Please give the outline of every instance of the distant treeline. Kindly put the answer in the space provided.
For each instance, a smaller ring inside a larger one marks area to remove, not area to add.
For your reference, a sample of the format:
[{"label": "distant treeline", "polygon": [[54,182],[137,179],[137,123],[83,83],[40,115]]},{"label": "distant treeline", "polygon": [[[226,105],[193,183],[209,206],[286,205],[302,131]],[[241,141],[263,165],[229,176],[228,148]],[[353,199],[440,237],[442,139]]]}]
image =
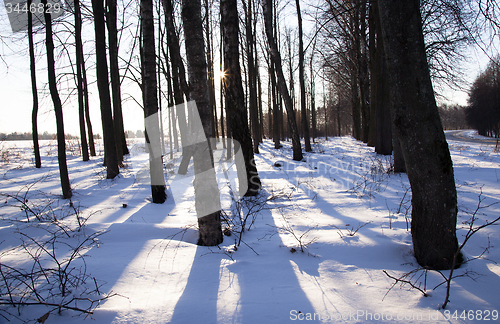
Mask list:
[{"label": "distant treeline", "polygon": [[[3,133],[0,133],[0,141],[5,141],[26,140],[32,140],[32,134],[31,132],[27,132],[23,133],[14,132],[14,133],[7,134]],[[45,132],[43,134],[39,134],[38,137],[39,140],[55,140],[56,138],[56,134]],[[65,137],[67,139],[79,139],[79,137],[74,135],[68,134],[66,134]],[[99,139],[102,137],[98,134],[97,134],[93,136],[95,139]]]},{"label": "distant treeline", "polygon": [[470,128],[466,120],[465,113],[465,108],[461,106],[457,105],[448,105],[444,104],[438,107],[441,120],[444,130],[452,130],[465,129]]}]

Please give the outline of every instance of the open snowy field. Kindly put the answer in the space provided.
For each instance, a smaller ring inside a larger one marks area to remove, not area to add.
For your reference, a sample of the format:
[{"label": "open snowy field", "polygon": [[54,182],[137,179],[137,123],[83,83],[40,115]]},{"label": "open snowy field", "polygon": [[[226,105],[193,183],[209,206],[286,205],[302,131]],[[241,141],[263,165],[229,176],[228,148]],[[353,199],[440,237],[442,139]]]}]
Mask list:
[{"label": "open snowy field", "polygon": [[[376,155],[371,148],[349,137],[318,139],[304,162],[292,161],[289,142],[278,152],[270,141],[265,141],[255,159],[264,188],[258,197],[241,201],[231,198],[232,161],[218,160],[216,164],[224,216],[225,242],[218,247],[200,247],[196,245],[197,236],[191,168],[185,177],[174,173],[181,153],[176,153],[172,162],[166,154],[164,161],[168,187],[168,201],[161,205],[151,204],[147,170],[148,156],[141,141],[130,145],[131,151],[118,178],[106,181],[101,155],[83,163],[73,142],[68,153],[68,163],[73,195],[71,201],[61,199],[55,142],[42,142],[42,169],[34,169],[30,142],[1,142],[0,150],[0,323],[8,322],[87,323],[277,323],[300,322],[335,323],[463,323],[500,321],[500,226],[492,225],[479,230],[468,241],[463,250],[468,262],[454,272],[450,293],[450,302],[445,310],[438,310],[445,300],[447,271],[437,272],[420,269],[413,256],[410,228],[411,214],[411,193],[406,175],[391,174],[389,158]],[[471,226],[476,228],[500,216],[500,153],[493,152],[494,144],[449,140],[454,165],[459,204],[457,236],[461,244]],[[4,304],[12,301],[26,304],[16,308]],[[52,306],[26,305],[41,302]],[[81,313],[90,309],[94,314]]]}]

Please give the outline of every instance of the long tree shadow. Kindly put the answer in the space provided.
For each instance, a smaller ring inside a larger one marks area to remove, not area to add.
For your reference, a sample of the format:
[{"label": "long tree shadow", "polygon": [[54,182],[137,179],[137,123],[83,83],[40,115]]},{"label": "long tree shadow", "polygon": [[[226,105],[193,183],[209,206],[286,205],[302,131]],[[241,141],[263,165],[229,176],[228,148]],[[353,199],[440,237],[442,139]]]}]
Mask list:
[{"label": "long tree shadow", "polygon": [[[301,287],[290,261],[292,254],[288,249],[283,248],[283,243],[279,235],[273,235],[264,240],[260,236],[264,232],[260,230],[246,232],[242,238],[251,246],[254,251],[242,244],[231,256],[232,259],[222,254],[218,247],[198,247],[187,283],[183,293],[176,305],[171,323],[197,323],[202,318],[205,323],[282,323],[290,320],[291,312],[314,313],[314,308]],[[263,210],[258,216],[263,218],[256,226],[275,229],[276,225],[270,210]],[[235,235],[225,238],[223,250],[232,244]],[[315,263],[317,273],[318,259],[310,258],[313,269]]]}]

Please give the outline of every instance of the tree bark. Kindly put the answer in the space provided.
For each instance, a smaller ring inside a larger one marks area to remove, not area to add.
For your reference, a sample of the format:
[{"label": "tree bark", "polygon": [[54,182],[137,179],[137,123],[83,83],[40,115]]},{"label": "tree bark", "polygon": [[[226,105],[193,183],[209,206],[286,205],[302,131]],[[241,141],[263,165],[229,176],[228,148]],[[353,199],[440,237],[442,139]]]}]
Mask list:
[{"label": "tree bark", "polygon": [[64,127],[62,105],[57,89],[55,69],[54,46],[52,32],[51,14],[48,13],[47,0],[42,0],[45,9],[44,12],[46,35],[47,64],[49,88],[54,107],[56,120],[57,130],[58,160],[63,198],[68,199],[72,197],[72,193],[69,179],[66,156]]},{"label": "tree bark", "polygon": [[152,200],[153,203],[164,203],[166,199],[165,182],[163,170],[162,151],[160,140],[160,132],[158,118],[158,108],[157,85],[156,67],[155,38],[153,16],[153,4],[152,0],[141,0],[141,12],[142,46],[143,50],[142,59],[142,70],[144,110],[146,129],[146,142],[149,147],[149,157]]},{"label": "tree bark", "polygon": [[[239,60],[238,39],[238,19],[237,4],[236,0],[221,0],[222,20],[224,44],[224,65],[227,74],[225,78],[225,94],[227,103],[226,108],[230,110],[231,121],[230,122],[233,139],[239,142],[242,151],[245,163],[245,174],[239,176],[240,180],[240,186],[243,182],[241,177],[246,177],[248,188],[244,194],[247,196],[253,196],[258,194],[261,184],[257,170],[252,149],[252,140],[245,112],[244,97]],[[254,137],[254,141],[259,140]],[[240,187],[240,194],[242,194]]]},{"label": "tree bark", "polygon": [[420,1],[379,0],[378,4],[382,26],[392,101],[391,109],[393,120],[400,142],[412,191],[412,223],[411,227],[415,257],[421,266],[433,269],[450,269],[458,246],[456,235],[457,209],[457,198],[452,161],[441,124],[432,87],[423,38],[420,11]]},{"label": "tree bark", "polygon": [[119,174],[118,159],[117,160],[115,135],[111,107],[106,51],[105,28],[105,14],[103,0],[92,0],[92,6],[94,17],[94,22],[96,54],[96,63],[97,83],[101,107],[101,117],[103,132],[105,163],[107,170],[107,179],[113,179]]},{"label": "tree bark", "polygon": [[[198,245],[213,246],[220,244],[223,240],[221,225],[220,200],[218,187],[213,166],[213,156],[208,139],[211,134],[211,112],[209,104],[207,77],[207,70],[201,13],[201,0],[183,0],[181,13],[185,37],[185,44],[188,68],[188,76],[190,84],[189,95],[195,101],[203,132],[198,136],[198,140],[193,146],[193,156],[195,176],[194,184],[195,194],[195,203],[198,219],[199,234]],[[200,130],[190,129],[198,134]]]},{"label": "tree bark", "polygon": [[301,161],[303,157],[301,145],[296,120],[292,101],[288,91],[281,64],[281,57],[273,34],[272,23],[272,17],[273,0],[263,0],[263,9],[265,24],[265,28],[270,50],[270,54],[275,67],[279,89],[284,101],[290,128],[291,130],[293,156],[293,160]]}]

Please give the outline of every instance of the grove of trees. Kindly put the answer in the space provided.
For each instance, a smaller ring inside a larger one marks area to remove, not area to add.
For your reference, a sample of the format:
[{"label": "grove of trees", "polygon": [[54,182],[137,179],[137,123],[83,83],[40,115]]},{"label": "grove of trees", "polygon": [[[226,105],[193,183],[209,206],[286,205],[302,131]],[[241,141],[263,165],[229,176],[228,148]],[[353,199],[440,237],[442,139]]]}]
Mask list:
[{"label": "grove of trees", "polygon": [[468,106],[466,110],[466,119],[468,124],[477,130],[480,135],[487,136],[492,136],[497,138],[497,149],[498,147],[498,139],[500,135],[500,57],[498,56],[490,61],[485,71],[479,74],[471,87]]},{"label": "grove of trees", "polygon": [[[456,234],[457,198],[452,163],[443,130],[459,112],[452,113],[453,109],[441,109],[441,120],[436,100],[444,87],[463,88],[464,81],[460,63],[466,59],[465,49],[472,44],[481,45],[485,29],[497,38],[499,6],[494,0],[319,0],[314,2],[269,0],[148,0],[130,1],[76,0],[74,6],[64,8],[68,13],[52,20],[49,13],[41,25],[33,24],[29,14],[27,30],[23,32],[29,42],[33,103],[32,124],[35,156],[39,156],[37,126],[41,74],[36,65],[35,53],[43,52],[47,60],[48,84],[56,116],[61,182],[64,198],[71,198],[70,177],[66,168],[62,112],[74,101],[78,107],[83,161],[96,155],[92,125],[89,93],[98,94],[104,145],[104,162],[109,180],[118,176],[127,152],[122,105],[131,101],[144,112],[146,141],[149,147],[152,203],[164,203],[166,196],[162,154],[155,149],[163,145],[161,113],[168,115],[170,151],[182,150],[183,157],[178,172],[185,175],[192,157],[195,174],[194,182],[200,245],[219,245],[222,241],[220,202],[213,167],[213,150],[220,140],[227,150],[242,150],[246,168],[237,172],[248,179],[247,196],[256,196],[262,187],[255,161],[261,141],[271,138],[277,150],[283,141],[292,141],[292,160],[302,161],[305,154],[314,154],[314,143],[320,137],[348,135],[373,147],[378,154],[394,156],[394,172],[407,172],[412,188],[412,232],[415,255],[422,267],[449,270],[458,247]],[[483,134],[500,135],[500,71],[497,57],[474,82],[466,115],[468,122]],[[192,129],[198,114],[201,121],[198,129]],[[225,138],[235,139],[235,148]]]}]

